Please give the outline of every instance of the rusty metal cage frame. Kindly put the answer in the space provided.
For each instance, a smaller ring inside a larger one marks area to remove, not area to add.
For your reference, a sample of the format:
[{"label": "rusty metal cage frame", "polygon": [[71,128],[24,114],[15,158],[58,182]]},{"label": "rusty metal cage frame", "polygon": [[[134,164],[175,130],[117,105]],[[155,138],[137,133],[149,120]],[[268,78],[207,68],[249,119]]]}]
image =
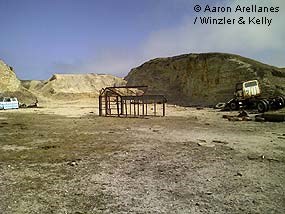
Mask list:
[{"label": "rusty metal cage frame", "polygon": [[[129,117],[136,117],[159,116],[165,116],[166,112],[165,113],[166,108],[165,103],[166,105],[167,100],[164,95],[147,95],[145,94],[147,90],[148,86],[120,86],[116,87],[108,87],[104,88],[100,91],[99,100],[99,116],[106,116]],[[120,89],[126,89],[124,90],[134,89],[138,89],[144,92],[141,94],[137,94],[125,95],[119,92]]]}]

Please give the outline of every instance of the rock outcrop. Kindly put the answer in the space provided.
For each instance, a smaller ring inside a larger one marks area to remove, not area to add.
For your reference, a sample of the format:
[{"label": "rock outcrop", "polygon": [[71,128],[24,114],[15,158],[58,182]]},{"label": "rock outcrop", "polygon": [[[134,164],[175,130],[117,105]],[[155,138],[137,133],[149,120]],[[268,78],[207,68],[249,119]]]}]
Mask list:
[{"label": "rock outcrop", "polygon": [[0,59],[0,96],[6,97],[17,97],[20,103],[22,103],[31,104],[35,102],[36,98],[36,96],[34,95],[29,91],[23,87],[22,88],[21,82],[16,76],[16,75],[12,67],[6,64],[2,61]]},{"label": "rock outcrop", "polygon": [[268,96],[280,94],[285,94],[285,73],[284,69],[279,68],[261,63],[257,61],[236,55],[219,53],[207,53],[203,54],[189,54],[166,58],[159,58],[151,60],[132,70],[125,78],[128,81],[127,85],[149,85],[148,91],[152,93],[165,94],[170,103],[186,105],[213,105],[219,102],[224,102],[231,98],[235,90],[236,83],[243,81],[255,79],[259,81],[264,96]]},{"label": "rock outcrop", "polygon": [[6,64],[2,61],[0,59],[0,93],[7,92],[7,91],[12,92],[10,91],[15,91],[19,90],[19,89],[21,85],[20,81],[17,78],[13,70],[13,68]]}]

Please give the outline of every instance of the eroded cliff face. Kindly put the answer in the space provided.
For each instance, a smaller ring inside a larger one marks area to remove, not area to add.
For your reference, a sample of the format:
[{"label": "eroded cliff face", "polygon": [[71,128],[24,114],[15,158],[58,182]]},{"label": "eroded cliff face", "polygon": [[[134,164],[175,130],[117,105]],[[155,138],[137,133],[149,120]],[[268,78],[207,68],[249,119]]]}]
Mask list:
[{"label": "eroded cliff face", "polygon": [[255,79],[259,81],[264,96],[269,96],[277,94],[285,94],[285,71],[277,67],[266,65],[256,61],[236,55],[217,53],[207,53],[205,54],[189,54],[166,58],[160,58],[151,60],[136,68],[132,69],[125,78],[128,82],[127,85],[149,85],[149,93],[165,94],[170,103],[186,105],[213,105],[219,102],[224,102],[233,97],[236,83],[243,81]]},{"label": "eroded cliff face", "polygon": [[13,70],[13,68],[6,64],[2,61],[0,59],[0,93],[3,92],[7,92],[7,91],[11,92],[19,90],[19,88],[21,84],[19,80],[17,78]]},{"label": "eroded cliff face", "polygon": [[17,78],[15,73],[12,67],[11,67],[4,62],[0,60],[0,96],[7,97],[17,97],[20,103],[31,104],[35,102],[36,98],[36,96],[22,86],[21,81]]}]

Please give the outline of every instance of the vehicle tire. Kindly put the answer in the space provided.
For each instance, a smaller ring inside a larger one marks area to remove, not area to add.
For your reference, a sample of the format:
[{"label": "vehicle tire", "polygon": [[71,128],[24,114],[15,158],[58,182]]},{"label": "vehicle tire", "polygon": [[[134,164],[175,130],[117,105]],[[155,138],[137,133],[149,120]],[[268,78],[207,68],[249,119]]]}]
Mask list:
[{"label": "vehicle tire", "polygon": [[268,110],[268,106],[266,102],[264,100],[260,100],[257,104],[257,108],[258,112],[263,113],[267,111]]},{"label": "vehicle tire", "polygon": [[265,102],[266,106],[266,110],[264,111],[269,111],[271,108],[270,101],[266,99],[261,100],[264,102]]},{"label": "vehicle tire", "polygon": [[233,100],[230,104],[229,102],[229,106],[230,110],[234,111],[239,109],[239,107],[238,102],[234,101]]},{"label": "vehicle tire", "polygon": [[284,122],[285,120],[285,116],[282,114],[269,113],[265,113],[263,116],[265,120],[265,121],[272,122]]},{"label": "vehicle tire", "polygon": [[215,109],[221,109],[225,108],[226,104],[227,103],[218,103],[217,105],[216,103]]}]

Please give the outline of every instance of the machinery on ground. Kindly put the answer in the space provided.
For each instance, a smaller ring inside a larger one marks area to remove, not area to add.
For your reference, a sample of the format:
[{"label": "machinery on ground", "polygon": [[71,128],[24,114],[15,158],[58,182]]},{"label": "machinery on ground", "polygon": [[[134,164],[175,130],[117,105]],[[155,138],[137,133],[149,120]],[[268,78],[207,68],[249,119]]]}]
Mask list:
[{"label": "machinery on ground", "polygon": [[225,106],[225,109],[235,110],[249,108],[256,109],[261,113],[271,110],[275,110],[283,108],[285,105],[285,96],[279,96],[266,98],[262,97],[261,91],[257,80],[251,80],[249,81],[241,82],[236,84],[236,89],[234,94],[234,98],[227,102]]}]

